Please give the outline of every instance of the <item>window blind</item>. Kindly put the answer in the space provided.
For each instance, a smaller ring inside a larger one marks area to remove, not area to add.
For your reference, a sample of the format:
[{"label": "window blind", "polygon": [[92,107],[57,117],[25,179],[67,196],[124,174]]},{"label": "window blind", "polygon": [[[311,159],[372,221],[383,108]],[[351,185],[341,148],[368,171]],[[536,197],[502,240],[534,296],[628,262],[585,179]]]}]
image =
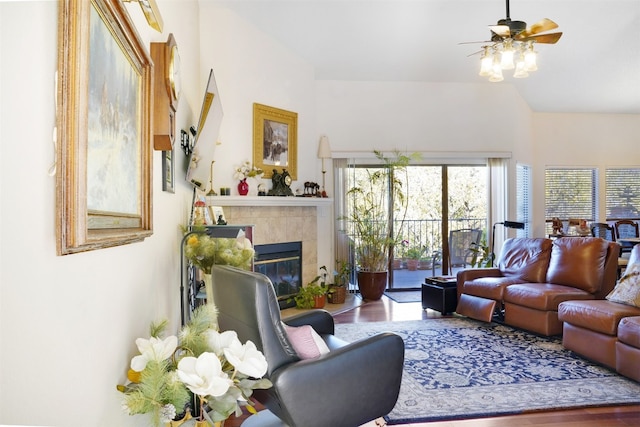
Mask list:
[{"label": "window blind", "polygon": [[640,219],[640,168],[613,168],[605,170],[605,178],[606,216],[607,220],[630,219]]},{"label": "window blind", "polygon": [[591,221],[596,220],[597,206],[597,170],[593,168],[546,168],[545,173],[545,217],[548,221],[554,217],[564,220],[576,218]]},{"label": "window blind", "polygon": [[525,229],[517,230],[517,237],[528,237],[532,234],[530,233],[531,223],[531,178],[531,167],[527,165],[517,164],[516,167],[516,199],[517,221],[525,223]]}]

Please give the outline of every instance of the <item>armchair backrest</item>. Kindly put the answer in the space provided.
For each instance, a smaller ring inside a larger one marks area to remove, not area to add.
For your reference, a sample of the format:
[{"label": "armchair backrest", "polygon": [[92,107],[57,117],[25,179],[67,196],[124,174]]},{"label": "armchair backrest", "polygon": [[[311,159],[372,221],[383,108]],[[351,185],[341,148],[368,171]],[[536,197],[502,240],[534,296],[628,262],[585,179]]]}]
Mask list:
[{"label": "armchair backrest", "polygon": [[551,255],[552,243],[551,239],[541,238],[511,238],[504,241],[499,258],[498,267],[503,275],[515,277],[531,282],[541,283],[545,281]]},{"label": "armchair backrest", "polygon": [[298,356],[287,338],[280,315],[280,311],[273,285],[268,277],[259,273],[243,270],[228,266],[214,265],[212,269],[212,275],[214,302],[218,310],[218,322],[221,331],[234,330],[241,341],[251,340],[264,355],[268,363],[268,369],[267,376],[283,365],[299,360]]}]

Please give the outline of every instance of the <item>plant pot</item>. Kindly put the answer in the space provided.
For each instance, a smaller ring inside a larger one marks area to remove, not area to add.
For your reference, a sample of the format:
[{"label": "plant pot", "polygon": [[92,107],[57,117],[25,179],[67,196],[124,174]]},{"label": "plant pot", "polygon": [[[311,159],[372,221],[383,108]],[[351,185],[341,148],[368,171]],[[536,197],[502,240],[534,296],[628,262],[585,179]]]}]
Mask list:
[{"label": "plant pot", "polygon": [[345,302],[346,298],[346,286],[336,286],[332,288],[332,292],[328,294],[328,297],[329,303],[336,304],[342,304]]},{"label": "plant pot", "polygon": [[407,267],[409,271],[416,271],[418,267],[419,261],[418,259],[408,259],[407,262]]},{"label": "plant pot", "polygon": [[314,296],[314,307],[312,308],[323,308],[326,304],[326,299],[327,301],[326,295],[321,295],[319,296]]},{"label": "plant pot", "polygon": [[394,270],[398,270],[402,268],[402,260],[400,259],[394,259],[393,262],[393,268]]},{"label": "plant pot", "polygon": [[357,273],[358,279],[358,284],[362,298],[365,300],[379,300],[382,296],[387,285],[388,271],[374,272],[360,271]]}]

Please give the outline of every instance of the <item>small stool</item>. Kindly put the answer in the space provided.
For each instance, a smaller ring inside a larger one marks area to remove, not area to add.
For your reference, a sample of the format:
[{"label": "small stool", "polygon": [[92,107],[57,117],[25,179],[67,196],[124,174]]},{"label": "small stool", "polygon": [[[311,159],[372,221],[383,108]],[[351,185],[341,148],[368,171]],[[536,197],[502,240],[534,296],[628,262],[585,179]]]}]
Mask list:
[{"label": "small stool", "polygon": [[422,308],[425,309],[430,308],[440,312],[444,315],[455,311],[457,304],[457,296],[456,281],[455,279],[440,277],[425,278],[425,284],[422,284],[422,293],[421,297],[422,301]]}]

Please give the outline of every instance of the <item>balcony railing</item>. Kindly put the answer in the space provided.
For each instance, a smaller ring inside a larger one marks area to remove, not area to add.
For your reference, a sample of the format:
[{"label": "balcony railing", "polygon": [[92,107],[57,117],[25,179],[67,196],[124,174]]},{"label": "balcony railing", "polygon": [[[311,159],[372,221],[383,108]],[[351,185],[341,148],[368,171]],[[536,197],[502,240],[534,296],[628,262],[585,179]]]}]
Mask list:
[{"label": "balcony railing", "polygon": [[[442,252],[442,219],[426,219],[424,220],[405,220],[401,229],[399,220],[394,224],[396,236],[402,241],[406,242],[404,246],[396,247],[396,258],[403,257],[406,248],[417,247],[424,248],[423,254],[427,257],[437,252]],[[480,229],[486,232],[487,227],[485,218],[460,218],[448,220],[448,231],[462,229]]]}]

